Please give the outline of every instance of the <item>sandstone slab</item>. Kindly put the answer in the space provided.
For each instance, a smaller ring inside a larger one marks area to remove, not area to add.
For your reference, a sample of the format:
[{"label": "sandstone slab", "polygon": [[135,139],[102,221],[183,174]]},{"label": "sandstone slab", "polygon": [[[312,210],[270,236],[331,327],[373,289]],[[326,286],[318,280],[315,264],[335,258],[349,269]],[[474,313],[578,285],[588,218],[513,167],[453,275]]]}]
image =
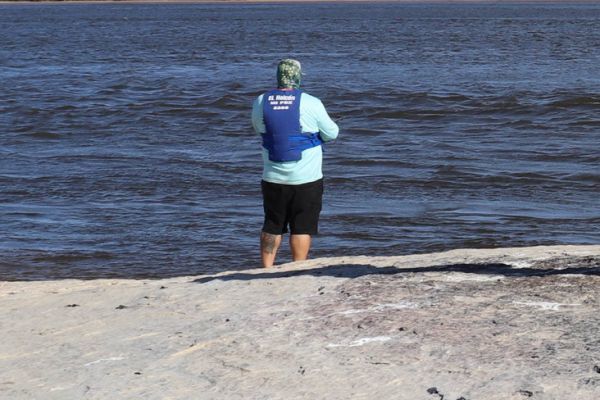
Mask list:
[{"label": "sandstone slab", "polygon": [[0,399],[393,399],[456,400],[561,399],[594,400],[600,397],[600,246],[548,246],[542,247],[482,250],[457,250],[441,253],[395,257],[347,257],[311,260],[268,269],[228,272],[216,275],[157,280],[116,280],[24,282],[0,282]]}]

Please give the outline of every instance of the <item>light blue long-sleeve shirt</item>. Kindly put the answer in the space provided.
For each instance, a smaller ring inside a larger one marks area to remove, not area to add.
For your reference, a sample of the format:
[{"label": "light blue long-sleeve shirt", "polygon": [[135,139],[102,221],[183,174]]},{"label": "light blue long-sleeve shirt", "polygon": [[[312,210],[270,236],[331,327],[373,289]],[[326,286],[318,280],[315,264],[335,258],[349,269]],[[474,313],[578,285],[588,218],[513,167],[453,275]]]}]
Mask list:
[{"label": "light blue long-sleeve shirt", "polygon": [[[274,162],[269,160],[268,150],[262,148],[263,166],[263,175],[262,179],[268,182],[295,185],[316,181],[323,177],[322,170],[322,145],[302,151],[302,157],[299,161],[281,162]],[[331,119],[321,101],[317,98],[302,91],[300,102],[300,124],[303,133],[312,133],[319,132],[323,141],[327,142],[337,138],[339,131],[337,124]],[[263,95],[259,95],[253,104],[252,115],[252,123],[255,131],[262,135],[266,132],[263,116]]]}]

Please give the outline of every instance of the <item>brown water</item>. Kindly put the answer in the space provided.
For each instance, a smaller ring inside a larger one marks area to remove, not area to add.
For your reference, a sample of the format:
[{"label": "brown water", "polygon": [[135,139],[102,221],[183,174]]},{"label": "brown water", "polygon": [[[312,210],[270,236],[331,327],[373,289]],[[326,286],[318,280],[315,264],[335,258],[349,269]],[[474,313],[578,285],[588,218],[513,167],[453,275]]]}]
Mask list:
[{"label": "brown water", "polygon": [[[165,277],[258,266],[257,237],[263,220],[260,196],[260,140],[251,130],[249,113],[254,96],[273,86],[276,60],[290,55],[303,61],[305,90],[321,98],[342,129],[339,140],[325,148],[326,190],[320,237],[315,241],[313,256],[336,256],[352,254],[393,255],[469,247],[600,243],[600,205],[600,5],[430,5],[366,4],[270,5],[82,4],[78,5],[0,5],[0,279],[33,279],[119,277]],[[279,260],[289,261],[289,253],[284,249]]]}]

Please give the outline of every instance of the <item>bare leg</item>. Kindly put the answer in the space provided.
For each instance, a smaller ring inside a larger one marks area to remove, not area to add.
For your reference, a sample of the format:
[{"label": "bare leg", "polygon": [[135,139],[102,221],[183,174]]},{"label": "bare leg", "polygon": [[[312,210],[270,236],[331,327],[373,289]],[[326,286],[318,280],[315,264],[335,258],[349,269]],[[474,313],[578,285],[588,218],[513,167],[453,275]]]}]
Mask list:
[{"label": "bare leg", "polygon": [[307,234],[297,234],[293,235],[290,235],[290,245],[293,258],[294,261],[299,261],[307,259],[311,244],[311,236]]},{"label": "bare leg", "polygon": [[264,232],[261,232],[260,242],[261,246],[261,255],[263,267],[269,267],[273,266],[275,260],[276,254],[281,242],[282,236],[280,235],[275,235]]}]

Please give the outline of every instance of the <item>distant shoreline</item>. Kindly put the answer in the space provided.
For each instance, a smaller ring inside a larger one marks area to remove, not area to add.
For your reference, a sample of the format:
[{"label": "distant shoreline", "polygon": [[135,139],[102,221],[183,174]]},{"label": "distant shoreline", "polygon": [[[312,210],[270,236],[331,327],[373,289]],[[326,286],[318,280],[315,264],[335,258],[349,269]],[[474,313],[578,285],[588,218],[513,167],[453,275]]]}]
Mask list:
[{"label": "distant shoreline", "polygon": [[579,0],[575,1],[553,0],[508,0],[504,1],[500,0],[16,0],[10,1],[4,0],[0,0],[0,4],[98,4],[102,3],[147,4],[195,4],[281,4],[288,3],[292,4],[311,3],[379,3],[420,4],[484,4],[488,5],[535,4],[560,4],[564,5],[593,4],[597,3],[597,0]]}]

